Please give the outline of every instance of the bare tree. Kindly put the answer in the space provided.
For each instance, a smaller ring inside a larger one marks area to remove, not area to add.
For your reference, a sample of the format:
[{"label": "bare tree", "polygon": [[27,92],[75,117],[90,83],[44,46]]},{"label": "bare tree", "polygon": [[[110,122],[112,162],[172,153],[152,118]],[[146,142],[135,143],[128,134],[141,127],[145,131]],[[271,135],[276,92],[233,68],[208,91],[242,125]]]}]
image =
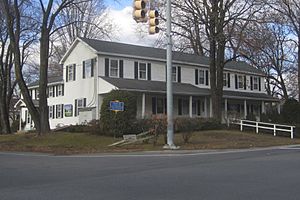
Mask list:
[{"label": "bare tree", "polygon": [[4,17],[5,17],[6,27],[9,38],[9,49],[10,47],[13,54],[13,61],[16,78],[17,82],[19,86],[24,100],[33,120],[38,131],[40,130],[40,121],[38,109],[34,105],[22,73],[24,62],[26,58],[26,49],[34,42],[36,34],[34,30],[37,30],[36,23],[31,19],[36,14],[29,9],[32,5],[30,1],[22,0],[19,1],[17,0],[12,1],[8,0],[4,0],[0,2],[0,7]]},{"label": "bare tree", "polygon": [[287,82],[287,78],[290,73],[294,68],[294,64],[295,60],[294,56],[295,48],[296,48],[294,44],[290,38],[290,31],[286,27],[284,21],[278,22],[274,22],[254,23],[246,29],[246,33],[243,42],[238,51],[241,55],[247,58],[251,63],[259,68],[266,73],[267,77],[267,92],[271,95],[279,96],[285,99],[289,99],[289,95],[286,83]]},{"label": "bare tree", "polygon": [[[298,72],[300,71],[300,5],[299,0],[273,0],[271,1],[267,1],[271,7],[277,11],[285,16],[288,21],[287,26],[288,24],[293,33],[296,37],[296,39],[294,40],[297,45],[298,52],[297,54]],[[298,73],[298,98],[299,100],[300,90],[300,73]]]},{"label": "bare tree", "polygon": [[235,30],[236,25],[241,21],[249,21],[261,7],[260,1],[253,0],[249,1],[237,0],[193,0],[189,1],[175,0],[173,3],[173,24],[176,37],[183,38],[187,41],[185,47],[191,49],[195,54],[202,55],[208,55],[210,60],[210,83],[213,113],[213,117],[221,121],[223,88],[223,71],[225,64],[231,60],[226,53],[229,45],[228,44]]}]

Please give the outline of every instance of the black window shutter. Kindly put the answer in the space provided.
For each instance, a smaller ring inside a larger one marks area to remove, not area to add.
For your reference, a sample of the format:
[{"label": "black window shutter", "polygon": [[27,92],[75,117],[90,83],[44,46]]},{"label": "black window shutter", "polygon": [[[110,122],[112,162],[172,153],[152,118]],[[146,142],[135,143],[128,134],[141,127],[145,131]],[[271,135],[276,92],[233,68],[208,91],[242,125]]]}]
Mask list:
[{"label": "black window shutter", "polygon": [[156,114],[156,106],[157,108],[156,104],[157,106],[156,98],[157,97],[152,97],[152,114]]},{"label": "black window shutter", "polygon": [[151,63],[148,63],[147,66],[147,77],[148,75],[147,79],[150,80],[151,80]]},{"label": "black window shutter", "polygon": [[138,62],[134,62],[134,78],[137,79],[138,79]]},{"label": "black window shutter", "polygon": [[238,77],[235,73],[235,88],[238,89]]},{"label": "black window shutter", "polygon": [[64,85],[62,83],[62,96],[64,96]]},{"label": "black window shutter", "polygon": [[61,104],[61,118],[65,117],[64,116],[64,104]]},{"label": "black window shutter", "polygon": [[82,78],[85,79],[85,61],[83,61],[82,66],[83,71],[82,72]]},{"label": "black window shutter", "polygon": [[178,115],[182,115],[182,99],[178,99]]},{"label": "black window shutter", "polygon": [[70,67],[66,66],[66,82],[68,82],[68,68]]},{"label": "black window shutter", "polygon": [[123,60],[119,60],[119,77],[122,78],[123,78]]},{"label": "black window shutter", "polygon": [[37,89],[35,89],[35,99],[37,99]]},{"label": "black window shutter", "polygon": [[261,79],[262,78],[258,77],[259,83],[259,91],[261,91]]},{"label": "black window shutter", "polygon": [[164,109],[165,109],[164,113],[167,114],[167,100],[168,99],[164,98]]},{"label": "black window shutter", "polygon": [[52,109],[52,117],[54,120],[55,116],[55,106],[53,104]]},{"label": "black window shutter", "polygon": [[74,116],[77,116],[77,99],[75,99],[74,106]]},{"label": "black window shutter", "polygon": [[250,85],[252,91],[253,89],[253,78],[254,77],[250,76]]},{"label": "black window shutter", "polygon": [[56,118],[58,118],[58,114],[57,109],[58,111],[58,105],[56,105],[56,110],[55,108],[56,112]]},{"label": "black window shutter", "polygon": [[227,74],[228,88],[232,87],[230,85],[231,82],[230,77],[230,73]]},{"label": "black window shutter", "polygon": [[74,68],[73,71],[73,79],[75,82],[76,78],[76,64],[74,64],[73,67]]},{"label": "black window shutter", "polygon": [[91,59],[91,77],[94,77],[94,66],[95,68],[96,59]]},{"label": "black window shutter", "polygon": [[105,76],[108,77],[109,77],[109,59],[107,58],[105,58]]},{"label": "black window shutter", "polygon": [[83,107],[86,107],[86,103],[87,99],[85,98],[84,97]]},{"label": "black window shutter", "polygon": [[199,74],[198,69],[195,69],[195,84],[198,85],[199,83],[199,77],[198,79]]},{"label": "black window shutter", "polygon": [[199,100],[197,100],[197,115],[200,116],[201,114],[201,101]]},{"label": "black window shutter", "polygon": [[179,65],[177,68],[177,82],[180,83],[181,83],[181,68]]},{"label": "black window shutter", "polygon": [[244,76],[244,90],[248,89],[247,88],[246,82],[247,84],[246,80],[246,76]]},{"label": "black window shutter", "polygon": [[208,70],[205,71],[206,75],[205,73],[206,77],[206,85],[209,85],[209,75]]}]

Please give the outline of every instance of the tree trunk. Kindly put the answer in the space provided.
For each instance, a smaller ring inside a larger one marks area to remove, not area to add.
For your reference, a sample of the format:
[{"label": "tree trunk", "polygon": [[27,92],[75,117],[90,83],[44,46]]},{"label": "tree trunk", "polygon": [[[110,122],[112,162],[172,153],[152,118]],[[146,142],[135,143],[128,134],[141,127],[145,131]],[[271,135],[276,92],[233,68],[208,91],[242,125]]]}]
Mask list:
[{"label": "tree trunk", "polygon": [[298,100],[300,103],[300,23],[299,21],[299,25],[298,40]]},{"label": "tree trunk", "polygon": [[40,46],[40,70],[39,91],[39,105],[40,113],[41,129],[41,133],[46,133],[50,132],[48,108],[47,98],[47,94],[48,74],[48,65],[49,45],[49,32],[45,26],[43,26],[42,29],[41,33]]}]

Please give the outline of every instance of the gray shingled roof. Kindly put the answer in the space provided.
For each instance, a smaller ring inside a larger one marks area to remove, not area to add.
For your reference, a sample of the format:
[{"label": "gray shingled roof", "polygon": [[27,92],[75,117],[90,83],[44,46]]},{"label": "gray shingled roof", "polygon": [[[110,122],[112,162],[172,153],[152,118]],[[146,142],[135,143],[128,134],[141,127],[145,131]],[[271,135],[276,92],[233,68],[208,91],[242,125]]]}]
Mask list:
[{"label": "gray shingled roof", "polygon": [[[116,78],[104,77],[100,77],[104,80],[118,88],[119,90],[134,91],[138,92],[159,93],[166,93],[166,82],[158,81],[149,81],[145,80],[127,79]],[[173,83],[173,93],[176,95],[182,95],[205,96],[210,96],[210,89],[200,88],[195,86],[191,84],[181,83]],[[235,99],[250,99],[257,100],[274,101],[278,101],[278,99],[266,94],[260,93],[241,92],[237,91],[223,91],[223,97]]]},{"label": "gray shingled roof", "polygon": [[[152,58],[166,60],[166,50],[164,49],[149,47],[134,45],[121,43],[113,42],[98,40],[95,39],[79,38],[83,41],[98,52],[105,54],[105,53],[110,54],[121,54],[125,56],[127,55],[133,57],[142,57],[151,59]],[[184,53],[180,52],[173,52],[173,57],[174,63],[179,62],[183,62],[192,63],[200,66],[203,65],[209,66],[209,59],[208,57],[191,54]],[[225,69],[259,74],[261,75],[265,75],[260,69],[255,68],[244,62],[231,61],[225,65]]]},{"label": "gray shingled roof", "polygon": [[[63,76],[57,76],[53,77],[48,77],[48,84],[60,82],[63,82]],[[39,80],[33,82],[29,84],[28,83],[28,87],[32,87],[40,85],[39,84]]]}]

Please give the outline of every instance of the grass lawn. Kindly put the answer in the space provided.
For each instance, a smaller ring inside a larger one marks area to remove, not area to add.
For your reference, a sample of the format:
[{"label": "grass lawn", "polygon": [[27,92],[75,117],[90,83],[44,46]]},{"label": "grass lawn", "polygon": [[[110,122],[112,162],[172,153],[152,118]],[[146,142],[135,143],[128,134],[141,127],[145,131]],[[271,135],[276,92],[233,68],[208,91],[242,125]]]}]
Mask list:
[{"label": "grass lawn", "polygon": [[[0,135],[0,151],[15,151],[38,152],[43,152],[57,154],[71,154],[84,153],[107,152],[123,152],[144,151],[161,150],[164,143],[163,137],[159,138],[157,145],[154,146],[151,141],[147,144],[144,143],[128,145],[120,147],[108,147],[108,145],[120,140],[110,137],[94,135],[86,133],[55,133],[39,136],[32,134]],[[187,150],[208,149],[231,149],[244,148],[263,147],[283,145],[294,144],[300,144],[300,139],[296,139],[292,140],[287,137],[273,137],[272,135],[264,134],[256,134],[253,132],[241,132],[233,130],[219,130],[215,131],[208,131],[194,132],[188,144],[183,144],[182,134],[175,134],[175,144],[180,146],[182,150],[189,149]]]}]

